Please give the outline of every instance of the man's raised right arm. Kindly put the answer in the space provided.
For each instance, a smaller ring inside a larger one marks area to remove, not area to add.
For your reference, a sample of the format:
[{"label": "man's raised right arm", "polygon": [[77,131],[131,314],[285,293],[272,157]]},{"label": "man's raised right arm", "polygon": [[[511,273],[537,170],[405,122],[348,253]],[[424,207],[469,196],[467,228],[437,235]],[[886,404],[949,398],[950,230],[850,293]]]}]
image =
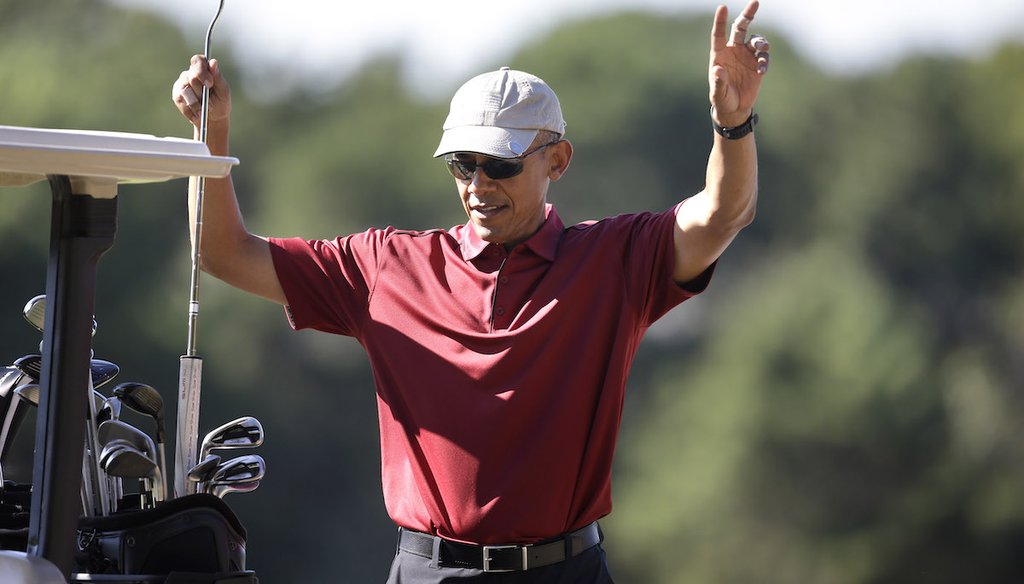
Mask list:
[{"label": "man's raised right arm", "polygon": [[[269,244],[265,238],[250,233],[246,230],[230,175],[222,179],[207,178],[204,186],[203,220],[200,255],[200,263],[202,270],[235,287],[284,305],[287,301],[274,267]],[[192,123],[195,129],[195,138],[199,137],[202,89],[204,84],[209,88],[209,106],[207,126],[207,145],[212,155],[228,156],[231,103],[230,88],[221,74],[216,58],[208,62],[201,54],[192,57],[189,69],[182,72],[172,88],[172,100],[182,115]],[[189,199],[190,231],[194,231],[195,222],[197,181],[193,176],[189,184]],[[195,232],[189,234],[195,246]]]}]

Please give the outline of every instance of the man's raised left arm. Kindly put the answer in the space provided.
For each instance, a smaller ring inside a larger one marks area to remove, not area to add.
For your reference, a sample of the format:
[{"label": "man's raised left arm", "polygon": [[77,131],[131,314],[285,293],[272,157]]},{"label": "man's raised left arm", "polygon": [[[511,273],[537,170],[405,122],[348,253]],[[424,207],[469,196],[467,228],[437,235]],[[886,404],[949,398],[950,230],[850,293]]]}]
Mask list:
[{"label": "man's raised left arm", "polygon": [[709,89],[712,121],[717,126],[707,168],[705,189],[698,194],[685,200],[678,209],[674,236],[675,256],[674,280],[680,283],[686,283],[696,278],[715,262],[741,229],[751,223],[755,214],[757,194],[757,156],[752,124],[756,122],[753,111],[763,77],[769,68],[768,43],[764,37],[756,35],[747,40],[748,27],[759,7],[759,1],[752,0],[733,24],[730,34],[726,35],[728,11],[725,6],[718,6],[712,30],[709,70]]}]

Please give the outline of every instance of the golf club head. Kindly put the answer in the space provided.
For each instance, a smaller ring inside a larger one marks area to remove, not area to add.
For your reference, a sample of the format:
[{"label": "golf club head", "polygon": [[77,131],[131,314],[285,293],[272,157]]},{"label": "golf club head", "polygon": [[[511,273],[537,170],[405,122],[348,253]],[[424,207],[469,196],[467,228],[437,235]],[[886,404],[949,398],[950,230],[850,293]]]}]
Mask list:
[{"label": "golf club head", "polygon": [[216,455],[209,455],[190,470],[187,477],[190,482],[201,482],[208,481],[209,479],[219,466],[222,460],[220,456]]},{"label": "golf club head", "polygon": [[216,449],[240,449],[261,446],[264,440],[264,431],[262,425],[255,417],[245,416],[229,422],[208,433],[203,440],[200,455],[200,460],[209,455],[210,451]]},{"label": "golf club head", "polygon": [[15,396],[23,400],[33,406],[38,406],[40,397],[40,386],[34,383],[24,385],[15,389]]},{"label": "golf club head", "polygon": [[35,383],[39,382],[41,375],[41,354],[30,354],[19,358],[14,361],[13,366],[15,367]]},{"label": "golf club head", "polygon": [[26,375],[13,365],[0,369],[0,418],[5,413],[11,405],[14,399],[14,390],[22,385],[30,382]]},{"label": "golf club head", "polygon": [[[40,332],[44,332],[46,305],[46,295],[38,295],[29,300],[26,304],[23,310],[23,315],[30,324]],[[95,318],[93,318],[92,327],[92,336],[96,334],[97,324]]]},{"label": "golf club head", "polygon": [[13,394],[13,390],[21,385],[28,382],[24,373],[14,365],[8,367],[0,368],[0,408],[4,404],[8,403]]},{"label": "golf club head", "polygon": [[101,467],[102,467],[111,454],[120,449],[128,447],[137,450],[139,450],[132,441],[122,438],[116,438],[111,440],[105,445],[102,448],[99,455],[99,460]]},{"label": "golf club head", "polygon": [[126,382],[118,385],[112,390],[112,394],[119,399],[126,406],[134,411],[153,418],[157,425],[157,442],[164,442],[164,402],[160,393],[154,388],[146,384],[134,382]]},{"label": "golf club head", "polygon": [[156,426],[156,459],[160,469],[160,478],[161,484],[157,485],[155,494],[156,502],[162,502],[172,487],[164,482],[169,479],[165,448],[166,438],[164,416],[164,402],[162,397],[156,389],[146,384],[134,382],[128,382],[117,385],[111,392],[131,409],[142,414],[153,418]]},{"label": "golf club head", "polygon": [[101,464],[104,470],[108,475],[123,478],[139,478],[153,476],[158,470],[155,460],[128,444],[118,443],[109,449],[105,447],[101,459]]},{"label": "golf club head", "polygon": [[91,372],[93,385],[94,389],[101,387],[112,380],[119,372],[119,368],[115,363],[100,359],[91,359]]},{"label": "golf club head", "polygon": [[224,462],[215,470],[206,483],[202,485],[202,492],[211,493],[222,498],[226,493],[241,492],[250,492],[258,487],[266,472],[266,462],[260,455],[245,455]]},{"label": "golf club head", "polygon": [[255,480],[249,480],[251,481],[220,483],[213,485],[208,492],[219,498],[223,499],[226,494],[233,493],[246,493],[254,491],[259,487],[261,481]]},{"label": "golf club head", "polygon": [[35,384],[24,384],[14,389],[11,393],[11,399],[0,427],[0,463],[4,462],[17,433],[30,406],[37,405],[39,398],[39,386]]},{"label": "golf club head", "polygon": [[102,423],[98,426],[96,438],[99,444],[105,446],[116,440],[126,440],[139,450],[147,453],[155,457],[156,453],[156,447],[151,437],[137,428],[127,423],[120,420],[109,420]]},{"label": "golf club head", "polygon": [[122,402],[118,397],[114,396],[105,399],[99,392],[94,392],[94,396],[97,400],[97,417],[96,421],[97,425],[101,424],[106,421],[113,420],[119,420],[121,415],[122,406]]},{"label": "golf club head", "polygon": [[211,485],[219,483],[252,480],[260,481],[265,475],[267,465],[261,455],[244,455],[222,462],[211,475],[209,480]]},{"label": "golf club head", "polygon": [[[90,365],[93,387],[98,388],[112,380],[119,372],[119,368],[115,363],[100,359],[92,359]],[[37,383],[41,378],[41,371],[42,357],[38,354],[30,354],[17,359],[13,364],[17,369]]]},{"label": "golf club head", "polygon": [[0,425],[0,461],[4,460],[4,456],[8,449],[9,445],[21,422],[24,415],[24,408],[20,400],[15,395],[15,390],[30,381],[28,377],[16,367],[12,366],[0,369]]}]

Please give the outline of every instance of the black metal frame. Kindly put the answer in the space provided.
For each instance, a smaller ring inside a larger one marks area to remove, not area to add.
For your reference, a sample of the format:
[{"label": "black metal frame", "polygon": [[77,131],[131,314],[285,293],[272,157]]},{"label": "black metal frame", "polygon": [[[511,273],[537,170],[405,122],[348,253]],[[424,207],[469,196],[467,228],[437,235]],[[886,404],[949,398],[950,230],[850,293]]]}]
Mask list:
[{"label": "black metal frame", "polygon": [[33,474],[33,487],[27,553],[47,559],[68,579],[72,572],[77,523],[81,512],[80,494],[85,437],[92,326],[97,265],[100,258],[113,244],[116,233],[117,199],[73,193],[69,176],[53,175],[48,177],[53,197],[46,290],[47,301],[42,351],[42,369]]}]

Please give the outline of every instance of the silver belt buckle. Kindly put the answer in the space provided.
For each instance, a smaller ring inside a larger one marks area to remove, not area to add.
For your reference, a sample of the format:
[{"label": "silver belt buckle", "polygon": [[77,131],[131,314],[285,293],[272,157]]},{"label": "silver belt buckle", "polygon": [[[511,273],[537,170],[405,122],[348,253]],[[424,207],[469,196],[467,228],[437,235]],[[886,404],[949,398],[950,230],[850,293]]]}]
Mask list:
[{"label": "silver belt buckle", "polygon": [[527,548],[530,546],[510,545],[485,545],[483,548],[483,571],[486,573],[500,573],[518,571],[514,568],[495,569],[491,567],[492,560],[491,552],[495,551],[521,549],[522,553],[522,570],[527,570],[528,558]]}]

